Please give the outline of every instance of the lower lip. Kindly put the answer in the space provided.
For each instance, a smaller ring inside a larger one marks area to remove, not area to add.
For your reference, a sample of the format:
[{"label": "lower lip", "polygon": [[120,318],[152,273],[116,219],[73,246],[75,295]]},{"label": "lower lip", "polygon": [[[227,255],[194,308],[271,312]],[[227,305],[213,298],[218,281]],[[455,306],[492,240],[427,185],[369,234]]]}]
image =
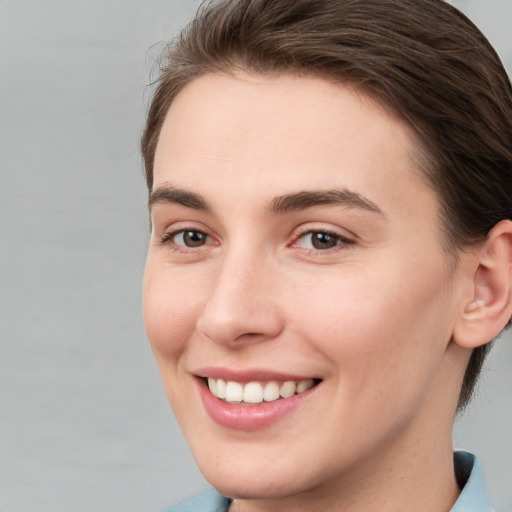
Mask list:
[{"label": "lower lip", "polygon": [[232,429],[249,431],[263,428],[271,425],[277,422],[300,406],[318,386],[311,388],[304,392],[285,399],[281,398],[271,402],[263,402],[257,405],[240,405],[228,403],[214,396],[201,378],[198,383],[200,396],[207,413],[218,424],[224,427]]}]

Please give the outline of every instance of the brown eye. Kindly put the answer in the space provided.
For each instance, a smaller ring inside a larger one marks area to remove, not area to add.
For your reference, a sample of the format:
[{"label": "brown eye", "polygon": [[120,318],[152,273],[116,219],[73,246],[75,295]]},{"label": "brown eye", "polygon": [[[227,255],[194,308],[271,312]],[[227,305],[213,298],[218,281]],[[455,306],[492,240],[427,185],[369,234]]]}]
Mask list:
[{"label": "brown eye", "polygon": [[312,247],[316,249],[321,250],[329,249],[334,247],[340,243],[339,237],[323,232],[314,232],[310,234],[311,238],[311,242]]},{"label": "brown eye", "polygon": [[160,242],[163,246],[169,244],[172,246],[178,246],[188,248],[197,248],[212,242],[212,239],[204,232],[196,230],[188,230],[178,230],[173,232],[169,232],[163,235]]},{"label": "brown eye", "polygon": [[206,242],[207,236],[205,233],[198,231],[183,231],[175,235],[174,239],[175,243],[189,247],[198,247],[204,245]]},{"label": "brown eye", "polygon": [[326,231],[310,231],[305,233],[298,238],[296,245],[308,250],[317,251],[327,251],[338,246],[343,247],[349,245],[354,244],[354,241],[338,233]]}]

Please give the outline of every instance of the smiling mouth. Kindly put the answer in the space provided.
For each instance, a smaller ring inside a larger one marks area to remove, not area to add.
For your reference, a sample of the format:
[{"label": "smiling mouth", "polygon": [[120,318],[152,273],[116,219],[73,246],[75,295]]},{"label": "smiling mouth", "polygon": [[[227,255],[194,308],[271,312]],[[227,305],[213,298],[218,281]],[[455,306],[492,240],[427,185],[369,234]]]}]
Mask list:
[{"label": "smiling mouth", "polygon": [[289,398],[302,393],[313,387],[319,383],[321,379],[307,379],[294,381],[292,380],[280,382],[276,381],[272,381],[260,382],[258,381],[243,383],[209,377],[205,380],[210,391],[214,396],[227,403],[241,405],[256,405],[265,402],[272,402],[277,400]]}]

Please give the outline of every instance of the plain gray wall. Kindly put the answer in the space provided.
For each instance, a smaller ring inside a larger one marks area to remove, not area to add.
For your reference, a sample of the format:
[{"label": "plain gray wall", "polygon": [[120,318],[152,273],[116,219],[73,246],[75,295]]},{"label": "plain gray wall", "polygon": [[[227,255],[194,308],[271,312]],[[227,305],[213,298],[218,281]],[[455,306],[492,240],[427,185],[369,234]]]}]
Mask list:
[{"label": "plain gray wall", "polygon": [[[184,24],[196,8],[197,1],[129,0],[0,0],[0,287],[1,291],[0,418],[0,512],[25,512],[156,511],[206,486],[193,462],[169,410],[145,337],[140,312],[141,281],[148,233],[138,140],[144,120],[149,72],[163,41]],[[512,509],[512,344],[509,336],[496,346],[488,364],[476,402],[456,426],[455,445],[479,453],[499,512]],[[508,68],[512,70],[512,0],[467,1],[454,2],[471,16],[495,44]]]}]

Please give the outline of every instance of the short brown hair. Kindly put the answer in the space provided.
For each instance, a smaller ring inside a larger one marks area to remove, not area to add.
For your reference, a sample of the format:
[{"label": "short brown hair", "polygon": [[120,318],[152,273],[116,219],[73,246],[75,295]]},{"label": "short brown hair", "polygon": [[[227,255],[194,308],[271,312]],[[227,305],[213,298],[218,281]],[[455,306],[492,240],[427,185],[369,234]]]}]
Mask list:
[{"label": "short brown hair", "polygon": [[[154,156],[160,131],[171,102],[183,87],[197,77],[214,72],[228,72],[239,69],[265,74],[287,72],[320,76],[337,83],[349,84],[373,96],[403,117],[414,129],[422,147],[421,169],[440,200],[445,247],[453,253],[482,241],[493,226],[503,219],[512,219],[512,88],[506,72],[497,54],[485,37],[471,21],[456,9],[442,0],[220,0],[203,3],[194,19],[168,47],[163,55],[159,77],[141,143],[148,188],[152,188]],[[461,410],[468,404],[490,344],[474,349],[465,374],[457,408]]]}]

